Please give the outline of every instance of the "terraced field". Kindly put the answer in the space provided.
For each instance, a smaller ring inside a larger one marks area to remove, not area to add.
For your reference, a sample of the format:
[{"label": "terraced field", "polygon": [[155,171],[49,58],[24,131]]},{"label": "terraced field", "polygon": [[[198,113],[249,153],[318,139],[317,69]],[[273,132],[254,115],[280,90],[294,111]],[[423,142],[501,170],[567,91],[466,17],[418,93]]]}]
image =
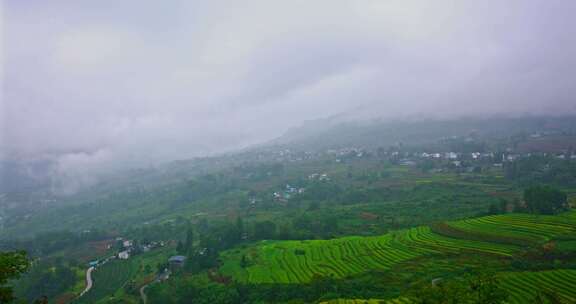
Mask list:
[{"label": "terraced field", "polygon": [[300,283],[309,282],[314,275],[329,276],[340,278],[353,274],[361,273],[367,269],[387,269],[396,263],[413,258],[433,251],[424,248],[420,249],[414,249],[397,242],[391,233],[380,237],[351,237],[326,241],[300,241],[266,242],[249,252],[247,257],[251,265],[243,269],[236,262],[239,256],[232,252],[223,259],[227,262],[221,269],[223,273],[233,275],[237,280],[245,282],[270,283]]},{"label": "terraced field", "polygon": [[[528,241],[532,244],[541,244],[555,237],[570,235],[574,236],[576,229],[576,213],[570,212],[557,216],[537,216],[522,214],[496,215],[447,223],[449,226],[463,233],[456,238],[434,232],[430,227],[420,227],[392,232],[378,237],[348,237],[330,240],[290,241],[264,241],[257,245],[243,249],[236,249],[223,253],[222,260],[225,261],[220,270],[225,275],[233,277],[237,282],[262,283],[308,283],[316,276],[330,276],[336,278],[342,278],[372,270],[388,270],[397,265],[418,257],[435,255],[469,253],[490,255],[496,257],[509,257],[520,250],[523,243],[511,240],[521,240]],[[245,265],[240,265],[243,256]],[[474,237],[466,238],[466,233]]]},{"label": "terraced field", "polygon": [[432,232],[432,230],[428,227],[417,227],[408,230],[390,233],[393,235],[402,243],[415,249],[421,250],[425,248],[436,253],[452,253],[475,252],[504,256],[511,256],[519,248],[512,245],[500,244],[471,240],[459,239],[446,237]]},{"label": "terraced field", "polygon": [[517,304],[529,303],[536,295],[536,290],[541,290],[555,294],[568,303],[576,303],[576,270],[552,270],[550,271],[528,272],[513,272],[503,273],[499,275],[503,286],[510,291],[510,303]]},{"label": "terraced field", "polygon": [[399,298],[391,300],[371,299],[338,299],[319,303],[322,304],[408,304],[411,302],[408,300],[403,298]]},{"label": "terraced field", "polygon": [[465,220],[457,221],[448,223],[449,226],[471,234],[484,234],[489,239],[491,235],[496,238],[508,238],[533,242],[544,242],[549,240],[554,237],[571,234],[576,232],[576,221],[574,218],[574,213],[572,212],[560,216],[529,215],[525,214],[497,215]]},{"label": "terraced field", "polygon": [[[222,273],[233,277],[239,282],[264,283],[309,283],[314,276],[330,276],[336,278],[341,278],[371,270],[387,270],[399,263],[421,256],[426,255],[444,253],[458,253],[470,251],[501,256],[510,256],[517,248],[513,246],[500,244],[492,244],[485,242],[448,238],[433,233],[429,227],[419,227],[411,229],[399,231],[376,237],[351,237],[329,240],[264,242],[259,246],[251,248],[247,251],[235,250],[224,253],[222,259],[226,262],[221,268]],[[243,254],[249,265],[244,268],[240,267],[240,259]]]}]

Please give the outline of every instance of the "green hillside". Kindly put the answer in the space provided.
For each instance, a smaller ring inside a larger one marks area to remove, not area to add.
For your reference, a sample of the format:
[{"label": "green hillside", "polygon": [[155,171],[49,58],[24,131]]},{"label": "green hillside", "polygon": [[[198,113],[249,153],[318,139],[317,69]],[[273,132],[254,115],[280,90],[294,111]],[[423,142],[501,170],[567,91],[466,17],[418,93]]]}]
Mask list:
[{"label": "green hillside", "polygon": [[403,298],[400,298],[391,300],[371,299],[340,299],[323,302],[319,303],[322,304],[409,304],[410,300]]},{"label": "green hillside", "polygon": [[[31,301],[43,295],[58,303],[77,297],[84,287],[84,277],[88,262],[116,254],[125,248],[117,240],[133,240],[130,260],[105,263],[94,274],[95,287],[77,301],[85,303],[137,303],[147,297],[149,303],[398,303],[427,297],[416,292],[436,288],[435,281],[454,290],[453,299],[472,293],[470,280],[486,277],[498,278],[498,284],[511,293],[510,303],[524,303],[536,297],[558,297],[567,303],[573,302],[571,270],[576,269],[576,212],[565,212],[576,205],[576,157],[559,151],[550,135],[532,137],[532,127],[520,127],[530,133],[499,137],[491,135],[492,124],[476,132],[476,123],[461,121],[447,124],[428,122],[397,132],[389,125],[341,126],[322,138],[338,140],[340,144],[318,141],[318,149],[299,150],[296,137],[293,146],[262,147],[241,153],[174,163],[170,166],[142,171],[121,180],[110,179],[100,188],[74,196],[54,207],[6,214],[0,234],[0,247],[25,249],[36,262],[31,271],[18,281],[17,296]],[[168,258],[173,255],[187,256],[185,266],[166,273]],[[531,144],[554,152],[526,153],[515,148],[521,144]],[[146,251],[149,244],[166,244],[165,248]],[[355,145],[368,139],[374,139],[373,145]],[[144,297],[139,288],[151,282]],[[525,191],[539,190],[538,195],[527,196]],[[419,145],[420,139],[434,142]],[[515,124],[510,122],[495,129]],[[554,193],[554,201],[547,198]]]},{"label": "green hillside", "polygon": [[538,291],[545,292],[554,295],[568,303],[576,303],[576,270],[572,269],[567,270],[557,270],[530,272],[515,272],[503,273],[499,276],[504,287],[510,291],[511,296],[510,303],[519,304],[528,302],[535,297]]},{"label": "green hillside", "polygon": [[[550,216],[515,214],[493,216],[450,222],[449,226],[458,228],[474,237],[468,240],[463,235],[456,237],[442,235],[426,226],[392,232],[376,237],[348,237],[329,240],[281,241],[263,241],[253,246],[226,251],[220,255],[223,264],[220,268],[220,272],[238,282],[256,284],[268,283],[295,284],[309,283],[318,277],[345,278],[371,271],[403,271],[401,265],[410,264],[411,260],[419,259],[417,263],[421,268],[423,264],[420,258],[430,258],[433,265],[435,259],[439,262],[449,256],[466,256],[472,254],[479,254],[498,259],[510,260],[525,252],[529,248],[518,245],[517,239],[530,240],[537,249],[547,242],[558,238],[567,239],[576,236],[576,212],[571,211],[557,216]],[[530,288],[531,284],[544,284],[540,287],[560,295],[564,298],[573,300],[576,274],[575,270],[556,270],[543,272],[505,272],[500,275],[505,285],[512,292],[512,303],[521,303],[528,298],[535,296],[535,291],[539,288]],[[484,241],[477,239],[480,235],[485,237]]]}]

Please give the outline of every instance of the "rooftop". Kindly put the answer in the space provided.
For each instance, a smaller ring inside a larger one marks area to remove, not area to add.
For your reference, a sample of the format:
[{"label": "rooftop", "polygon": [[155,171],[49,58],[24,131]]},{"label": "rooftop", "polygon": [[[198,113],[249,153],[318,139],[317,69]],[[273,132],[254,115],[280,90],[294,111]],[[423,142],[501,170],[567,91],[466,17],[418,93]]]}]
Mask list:
[{"label": "rooftop", "polygon": [[186,256],[173,256],[171,257],[170,257],[168,261],[170,262],[174,262],[181,263],[185,261],[186,260]]}]

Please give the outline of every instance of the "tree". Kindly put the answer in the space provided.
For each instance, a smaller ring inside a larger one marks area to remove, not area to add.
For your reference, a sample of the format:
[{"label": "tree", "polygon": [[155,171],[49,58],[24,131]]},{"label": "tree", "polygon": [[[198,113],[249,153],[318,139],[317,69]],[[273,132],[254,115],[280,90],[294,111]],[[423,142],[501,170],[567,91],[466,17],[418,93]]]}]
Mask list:
[{"label": "tree", "polygon": [[508,201],[502,198],[499,199],[499,204],[500,212],[503,213],[507,213],[508,209]]},{"label": "tree", "polygon": [[194,242],[194,232],[192,228],[190,226],[187,230],[185,243],[184,244],[184,251],[187,255],[191,256],[193,254]]},{"label": "tree", "polygon": [[144,268],[144,272],[147,274],[151,273],[152,271],[152,266],[151,268],[150,264],[146,264]]},{"label": "tree", "polygon": [[286,223],[281,225],[278,228],[277,239],[282,240],[289,240],[294,238],[295,236],[295,234],[291,225]]},{"label": "tree", "polygon": [[257,222],[255,225],[254,237],[257,239],[272,239],[275,237],[276,233],[276,224],[270,221],[265,221],[261,222]]},{"label": "tree", "polygon": [[240,265],[242,268],[246,268],[248,266],[248,262],[246,256],[247,255],[242,255],[241,262],[240,260]]},{"label": "tree", "polygon": [[312,277],[310,284],[310,285],[317,295],[322,295],[331,292],[336,292],[337,290],[338,284],[336,284],[335,280],[333,277],[329,276],[323,276],[316,274]]},{"label": "tree", "polygon": [[233,246],[238,243],[241,239],[241,234],[238,230],[237,226],[233,224],[226,223],[216,234],[220,241],[218,247],[220,249],[229,248]]},{"label": "tree", "polygon": [[308,211],[314,211],[319,209],[320,207],[320,203],[317,201],[313,201],[309,204]]},{"label": "tree", "polygon": [[525,211],[525,208],[518,199],[515,199],[512,204],[513,204],[513,212],[516,213],[520,213]]},{"label": "tree", "polygon": [[505,303],[509,296],[506,290],[502,288],[494,274],[486,273],[482,273],[475,276],[469,276],[464,280],[458,281],[442,282],[424,287],[417,290],[415,295],[411,297],[412,303],[425,304],[492,304],[496,304]]},{"label": "tree", "polygon": [[537,304],[562,304],[567,303],[562,300],[555,292],[547,291],[539,291],[530,303]]},{"label": "tree", "polygon": [[484,273],[468,280],[469,287],[468,289],[473,296],[475,302],[481,304],[494,304],[503,303],[507,300],[509,296],[506,290],[501,287],[500,283],[497,279],[494,274]]},{"label": "tree", "polygon": [[181,242],[183,241],[178,241],[176,249],[176,252],[181,255],[186,253],[186,251],[183,243]]},{"label": "tree", "polygon": [[339,222],[337,217],[332,216],[324,219],[323,220],[323,232],[325,235],[333,233],[336,233],[338,230]]},{"label": "tree", "polygon": [[495,203],[492,203],[489,208],[488,214],[491,215],[495,215],[501,213],[498,211],[500,211],[498,207]]},{"label": "tree", "polygon": [[563,192],[549,186],[534,186],[524,190],[524,198],[527,208],[530,213],[549,214],[554,214],[560,211],[566,210],[568,208],[567,199],[567,195]]},{"label": "tree", "polygon": [[26,272],[29,266],[29,262],[27,258],[26,253],[22,251],[18,251],[14,252],[0,252],[0,303],[10,303],[15,299],[13,295],[13,291],[12,287],[6,286],[9,280],[16,279],[23,273]]},{"label": "tree", "polygon": [[48,297],[44,296],[43,296],[38,299],[35,300],[31,303],[36,304],[49,304],[49,302]]},{"label": "tree", "polygon": [[244,226],[243,221],[241,217],[238,217],[236,221],[236,231],[238,239],[238,241],[242,240],[242,237],[244,233]]},{"label": "tree", "polygon": [[19,282],[19,286],[20,295],[24,297],[30,302],[41,299],[44,297],[52,298],[60,294],[70,287],[73,286],[76,281],[76,274],[70,268],[68,264],[64,263],[63,259],[59,258],[45,258],[33,264],[24,276]]},{"label": "tree", "polygon": [[161,274],[162,273],[167,269],[169,268],[169,263],[167,262],[163,262],[165,263],[157,263],[156,267],[157,269],[157,274]]},{"label": "tree", "polygon": [[434,169],[435,165],[433,161],[429,159],[426,159],[418,164],[418,169],[419,167],[422,171],[422,172],[426,173]]}]

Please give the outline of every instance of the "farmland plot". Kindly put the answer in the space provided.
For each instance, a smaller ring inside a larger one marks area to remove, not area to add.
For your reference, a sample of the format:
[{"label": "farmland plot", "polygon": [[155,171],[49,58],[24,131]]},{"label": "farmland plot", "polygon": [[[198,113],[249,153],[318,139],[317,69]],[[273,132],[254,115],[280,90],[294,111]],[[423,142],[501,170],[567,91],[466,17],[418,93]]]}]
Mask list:
[{"label": "farmland plot", "polygon": [[448,238],[435,234],[427,227],[419,227],[411,229],[399,231],[376,237],[350,237],[331,240],[264,242],[252,250],[244,253],[244,258],[249,263],[243,268],[238,266],[240,252],[232,251],[224,254],[223,259],[225,263],[220,270],[225,274],[234,277],[237,281],[255,283],[306,283],[311,281],[314,276],[328,276],[336,278],[342,278],[372,270],[387,270],[400,263],[423,255],[444,253],[479,252],[507,257],[517,250],[514,246]]},{"label": "farmland plot", "polygon": [[112,260],[93,272],[94,285],[92,289],[82,297],[73,303],[94,303],[108,295],[114,294],[118,289],[122,288],[127,281],[134,275],[137,269],[136,265],[129,260]]},{"label": "farmland plot", "polygon": [[515,304],[530,303],[536,295],[537,290],[543,291],[556,295],[568,303],[576,303],[576,270],[551,270],[549,271],[523,272],[511,272],[503,273],[499,276],[503,286],[510,292],[510,302]]}]

